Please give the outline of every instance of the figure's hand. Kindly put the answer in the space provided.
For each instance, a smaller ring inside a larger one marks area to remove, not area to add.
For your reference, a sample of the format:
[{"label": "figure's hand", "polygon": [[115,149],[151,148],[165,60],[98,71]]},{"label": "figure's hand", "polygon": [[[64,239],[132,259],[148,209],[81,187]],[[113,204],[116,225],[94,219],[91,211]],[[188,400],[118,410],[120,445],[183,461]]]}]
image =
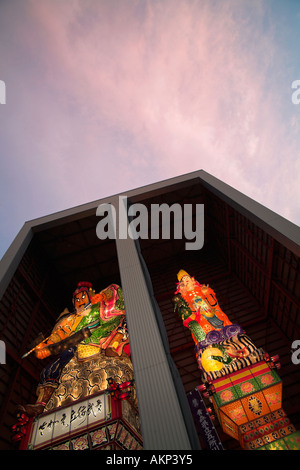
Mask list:
[{"label": "figure's hand", "polygon": [[41,343],[36,347],[35,351],[36,357],[39,359],[43,359],[49,356],[50,356],[50,352],[48,348],[47,349],[47,344],[51,344],[49,343]]},{"label": "figure's hand", "polygon": [[94,304],[104,300],[105,296],[101,293],[97,294],[95,294],[91,299],[91,303]]}]

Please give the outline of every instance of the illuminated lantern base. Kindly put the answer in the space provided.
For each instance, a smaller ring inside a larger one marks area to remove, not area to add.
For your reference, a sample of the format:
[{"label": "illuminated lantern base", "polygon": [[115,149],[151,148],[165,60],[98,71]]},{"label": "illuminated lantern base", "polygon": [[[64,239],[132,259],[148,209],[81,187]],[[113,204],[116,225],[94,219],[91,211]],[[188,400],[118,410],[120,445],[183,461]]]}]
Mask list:
[{"label": "illuminated lantern base", "polygon": [[282,408],[282,382],[272,363],[262,360],[251,365],[223,375],[207,382],[206,392],[209,396],[224,432],[238,441],[243,449],[296,449],[300,449],[300,434],[292,424]]},{"label": "illuminated lantern base", "polygon": [[282,408],[258,419],[241,426],[240,429],[240,441],[243,448],[248,450],[252,450],[256,449],[261,450],[299,450],[300,446],[300,432],[296,430]]},{"label": "illuminated lantern base", "polygon": [[[128,355],[111,357],[108,362],[104,352],[100,352],[98,347],[98,353],[88,360],[78,361],[75,357],[66,365],[61,374],[59,383],[47,404],[43,413],[34,418],[29,419],[26,415],[18,417],[18,422],[13,430],[13,438],[15,442],[20,442],[20,450],[27,450],[51,449],[60,450],[137,450],[142,448],[142,439],[139,421],[136,392],[134,384],[132,363]],[[111,387],[111,383],[116,387],[114,391]]]},{"label": "illuminated lantern base", "polygon": [[142,439],[137,410],[131,401],[126,399],[118,401],[114,400],[108,391],[102,392],[85,398],[42,414],[31,420],[29,424],[29,428],[21,442],[20,449],[25,450],[103,450],[142,450]]},{"label": "illuminated lantern base", "polygon": [[218,331],[212,331],[206,337],[204,341],[198,343],[195,348],[197,361],[202,374],[203,385],[198,387],[198,391],[211,402],[224,432],[238,441],[243,449],[300,449],[300,436],[282,408],[282,382],[277,372],[280,367],[278,355],[270,358],[262,348],[257,348],[252,341],[242,330],[238,325],[230,325]]}]

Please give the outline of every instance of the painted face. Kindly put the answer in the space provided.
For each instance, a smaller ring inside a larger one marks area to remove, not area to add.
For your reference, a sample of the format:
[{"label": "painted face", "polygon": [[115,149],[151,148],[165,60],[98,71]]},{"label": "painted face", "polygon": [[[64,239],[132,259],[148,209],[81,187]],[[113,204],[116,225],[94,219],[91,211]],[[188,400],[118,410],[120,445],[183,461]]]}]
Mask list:
[{"label": "painted face", "polygon": [[81,311],[89,302],[89,298],[87,293],[86,291],[82,291],[82,292],[77,293],[74,298],[74,305],[77,313]]},{"label": "painted face", "polygon": [[193,287],[193,281],[190,276],[186,275],[184,276],[183,276],[180,282],[180,287],[184,289],[192,289]]}]

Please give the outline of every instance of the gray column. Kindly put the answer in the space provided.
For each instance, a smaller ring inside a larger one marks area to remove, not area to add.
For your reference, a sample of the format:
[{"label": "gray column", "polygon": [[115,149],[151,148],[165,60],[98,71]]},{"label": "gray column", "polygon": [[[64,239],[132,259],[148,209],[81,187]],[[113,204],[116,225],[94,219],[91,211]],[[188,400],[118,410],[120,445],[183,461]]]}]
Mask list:
[{"label": "gray column", "polygon": [[[130,238],[120,240],[117,235],[116,241],[120,272],[129,331],[135,382],[136,386],[142,431],[145,449],[156,450],[190,450],[192,446],[186,427],[186,418],[183,414],[181,405],[178,396],[178,390],[175,386],[174,379],[166,352],[162,336],[155,313],[155,307],[151,298],[136,246],[135,241]],[[114,200],[114,205],[116,209],[118,222],[118,201]],[[200,448],[198,439],[196,447]],[[193,423],[192,434],[195,432]]]}]

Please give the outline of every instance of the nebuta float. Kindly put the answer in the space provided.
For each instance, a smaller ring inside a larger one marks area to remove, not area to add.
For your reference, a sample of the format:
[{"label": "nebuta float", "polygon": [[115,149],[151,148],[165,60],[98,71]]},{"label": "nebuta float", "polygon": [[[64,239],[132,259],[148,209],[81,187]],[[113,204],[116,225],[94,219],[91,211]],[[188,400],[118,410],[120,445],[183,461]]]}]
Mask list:
[{"label": "nebuta float", "polygon": [[111,284],[96,295],[90,282],[80,282],[72,295],[73,311],[64,310],[59,316],[50,336],[46,339],[39,337],[23,358],[33,353],[41,360],[53,355],[55,359],[42,370],[37,388],[37,401],[33,404],[19,405],[17,409],[17,423],[12,426],[12,440],[19,443],[19,448],[23,450],[49,449],[88,450],[96,449],[105,450],[117,449],[126,450],[142,449],[142,439],[134,380],[129,340],[122,289],[116,284]]},{"label": "nebuta float", "polygon": [[66,308],[60,316],[49,337],[38,344],[29,352],[34,352],[37,358],[42,359],[54,354],[58,356],[53,362],[43,369],[37,389],[38,398],[36,404],[20,405],[18,408],[29,416],[35,416],[50,409],[94,393],[107,388],[107,379],[111,377],[119,382],[133,379],[132,364],[130,358],[130,348],[122,290],[118,285],[112,284],[96,295],[89,282],[79,282],[72,298],[74,310],[71,314]]},{"label": "nebuta float", "polygon": [[231,322],[220,306],[215,293],[209,285],[201,284],[185,271],[180,269],[177,276],[178,280],[177,289],[173,298],[174,310],[178,313],[184,324],[190,331],[195,343],[196,360],[201,373],[202,383],[198,388],[211,403],[224,431],[231,436],[239,441],[242,448],[247,449],[299,449],[300,432],[296,430],[282,408],[282,383],[277,371],[279,367],[278,356],[270,357],[263,349],[256,346],[240,325]]}]

